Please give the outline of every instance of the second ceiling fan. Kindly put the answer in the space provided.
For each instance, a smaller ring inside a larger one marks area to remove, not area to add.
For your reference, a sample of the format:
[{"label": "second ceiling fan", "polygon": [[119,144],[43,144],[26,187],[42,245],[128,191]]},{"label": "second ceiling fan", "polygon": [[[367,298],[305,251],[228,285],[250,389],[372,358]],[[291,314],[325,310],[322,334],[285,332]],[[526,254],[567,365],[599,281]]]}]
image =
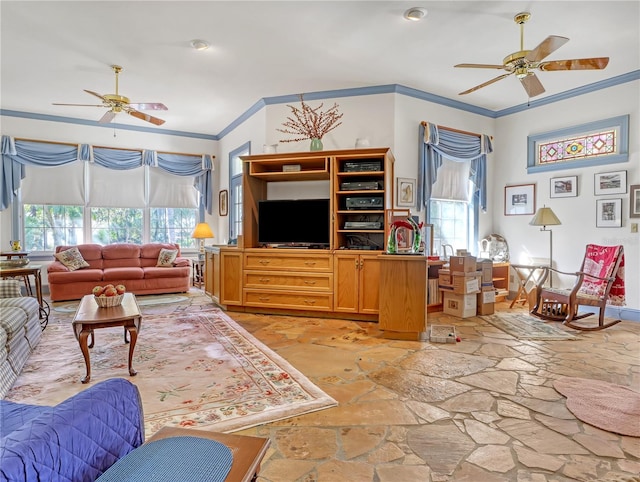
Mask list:
[{"label": "second ceiling fan", "polygon": [[514,20],[520,27],[520,50],[505,57],[502,65],[484,64],[458,64],[453,67],[462,68],[473,68],[500,69],[508,72],[458,94],[465,95],[480,89],[514,74],[518,78],[529,97],[534,97],[545,92],[544,88],[533,70],[546,71],[591,70],[605,69],[609,61],[609,57],[602,57],[549,61],[542,61],[548,56],[567,42],[569,38],[558,36],[549,36],[532,50],[524,50],[524,25],[531,17],[530,12],[522,12],[515,15]]},{"label": "second ceiling fan", "polygon": [[111,67],[115,74],[115,94],[106,94],[102,95],[90,90],[84,89],[85,92],[102,100],[102,104],[81,104],[53,103],[53,105],[72,106],[82,106],[105,107],[110,109],[100,118],[99,123],[110,123],[118,113],[123,112],[142,120],[157,125],[162,125],[165,121],[161,119],[139,111],[142,110],[168,110],[164,104],[160,103],[131,103],[128,98],[119,94],[118,87],[118,75],[122,71],[122,67],[117,65],[112,65]]}]

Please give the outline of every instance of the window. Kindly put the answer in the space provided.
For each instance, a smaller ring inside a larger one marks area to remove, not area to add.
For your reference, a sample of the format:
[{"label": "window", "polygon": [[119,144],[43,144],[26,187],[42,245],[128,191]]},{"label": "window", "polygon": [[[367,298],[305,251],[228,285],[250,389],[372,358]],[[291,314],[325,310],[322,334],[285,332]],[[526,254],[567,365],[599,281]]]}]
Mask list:
[{"label": "window", "polygon": [[91,239],[93,243],[104,245],[115,243],[132,243],[141,244],[143,241],[143,209],[129,208],[91,208]]},{"label": "window", "polygon": [[197,223],[197,210],[185,208],[151,208],[150,217],[150,242],[175,243],[179,244],[182,249],[189,248],[196,248],[196,240],[190,237],[193,230]]},{"label": "window", "polygon": [[242,213],[243,209],[242,195],[243,197],[242,184],[243,163],[239,156],[250,155],[250,141],[229,153],[229,169],[230,177],[229,190],[230,194],[229,207],[229,237],[230,241],[237,240],[238,235],[242,235],[242,224],[243,220]]},{"label": "window", "polygon": [[471,252],[476,252],[472,247],[475,243],[474,234],[475,220],[474,211],[475,213],[474,205],[463,201],[438,200],[432,199],[429,203],[429,223],[434,224],[434,241],[433,252],[443,254],[442,245],[448,245],[452,246],[454,255],[456,249],[466,249]]},{"label": "window", "polygon": [[83,232],[83,206],[59,205],[23,204],[24,232],[24,249],[31,252],[46,251],[53,251],[57,245],[69,245],[82,244],[84,239]]}]

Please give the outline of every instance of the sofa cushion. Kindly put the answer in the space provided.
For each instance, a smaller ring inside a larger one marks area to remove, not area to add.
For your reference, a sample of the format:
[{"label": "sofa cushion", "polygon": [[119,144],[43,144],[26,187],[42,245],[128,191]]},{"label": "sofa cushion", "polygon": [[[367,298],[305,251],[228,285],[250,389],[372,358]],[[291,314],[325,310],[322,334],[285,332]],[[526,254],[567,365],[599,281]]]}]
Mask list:
[{"label": "sofa cushion", "polygon": [[91,266],[87,263],[81,254],[77,247],[74,247],[54,254],[55,258],[71,271],[74,271],[83,268],[87,268]]},{"label": "sofa cushion", "polygon": [[140,258],[141,249],[140,245],[129,243],[117,243],[115,244],[106,245],[102,247],[102,256],[104,260],[127,259],[136,259]]},{"label": "sofa cushion", "polygon": [[103,273],[103,269],[93,269],[88,268],[71,272],[67,271],[48,271],[48,277],[49,283],[55,283],[60,284],[73,283],[87,281],[91,281],[98,282],[102,281]]},{"label": "sofa cushion", "polygon": [[0,280],[0,299],[9,298],[17,298],[22,296],[21,291],[21,284],[19,280]]},{"label": "sofa cushion", "polygon": [[178,249],[165,249],[161,249],[158,257],[156,267],[173,267],[173,264],[178,254]]},{"label": "sofa cushion", "polygon": [[162,267],[144,267],[144,278],[147,279],[168,278],[183,277],[190,277],[190,267],[176,267],[169,269]]},{"label": "sofa cushion", "polygon": [[105,268],[103,271],[103,281],[116,281],[134,279],[144,279],[144,272],[142,268],[138,267],[115,267],[111,268]]}]

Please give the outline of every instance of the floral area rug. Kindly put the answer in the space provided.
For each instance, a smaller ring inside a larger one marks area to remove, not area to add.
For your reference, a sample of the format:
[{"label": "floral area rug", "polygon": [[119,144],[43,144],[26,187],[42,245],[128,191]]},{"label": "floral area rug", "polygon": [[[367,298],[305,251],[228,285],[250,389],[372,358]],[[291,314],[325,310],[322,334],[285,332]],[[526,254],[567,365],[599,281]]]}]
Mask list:
[{"label": "floral area rug", "polygon": [[576,339],[575,331],[567,329],[565,330],[556,327],[552,324],[543,322],[536,318],[527,314],[519,313],[497,313],[493,315],[481,316],[479,317],[494,326],[519,339],[540,340],[571,340]]},{"label": "floral area rug", "polygon": [[[175,295],[145,295],[143,296],[137,296],[137,301],[139,306],[147,306],[178,303],[187,300],[187,296]],[[79,301],[70,301],[68,302],[64,302],[52,303],[52,310],[62,313],[75,313],[79,305]]]},{"label": "floral area rug", "polygon": [[128,344],[124,344],[122,327],[95,330],[95,345],[91,350],[91,382],[85,386],[79,381],[85,374],[85,363],[71,327],[72,316],[55,318],[46,329],[40,342],[6,399],[26,404],[53,405],[99,381],[116,377],[126,378],[138,386],[143,401],[146,435],[150,436],[163,426],[191,427],[224,432],[230,432],[335,406],[337,402],[313,384],[289,363],[250,334],[220,310],[209,306],[194,306],[182,305],[167,313],[148,315],[144,308],[142,324],[134,351],[133,368],[137,370],[137,376],[128,377]]}]

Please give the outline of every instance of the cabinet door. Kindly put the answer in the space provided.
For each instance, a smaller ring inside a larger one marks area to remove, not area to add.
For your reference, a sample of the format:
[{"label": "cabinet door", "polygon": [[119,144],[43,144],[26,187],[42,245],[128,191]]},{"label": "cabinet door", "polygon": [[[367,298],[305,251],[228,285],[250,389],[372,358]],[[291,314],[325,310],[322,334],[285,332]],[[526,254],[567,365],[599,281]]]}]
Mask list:
[{"label": "cabinet door", "polygon": [[361,255],[359,261],[359,312],[365,314],[377,314],[379,311],[379,289],[380,267],[380,262],[377,256],[371,256]]},{"label": "cabinet door", "polygon": [[341,253],[334,256],[334,311],[341,312],[354,313],[358,311],[358,302],[359,268],[360,256],[356,254]]},{"label": "cabinet door", "polygon": [[220,303],[223,305],[242,305],[242,251],[238,250],[221,250],[220,255]]}]

